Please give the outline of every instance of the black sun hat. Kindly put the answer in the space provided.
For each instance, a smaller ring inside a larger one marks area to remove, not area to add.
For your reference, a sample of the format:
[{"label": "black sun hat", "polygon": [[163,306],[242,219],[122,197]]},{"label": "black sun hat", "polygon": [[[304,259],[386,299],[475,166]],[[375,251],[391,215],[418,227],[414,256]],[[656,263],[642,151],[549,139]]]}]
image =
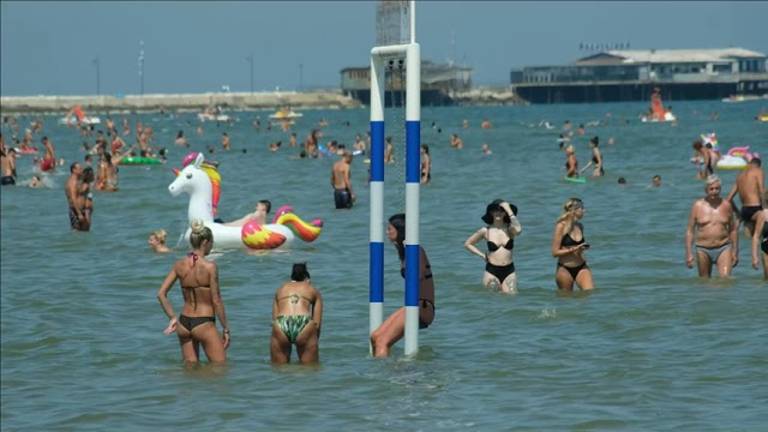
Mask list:
[{"label": "black sun hat", "polygon": [[[481,218],[485,223],[489,225],[493,223],[493,217],[491,213],[494,211],[500,211],[504,212],[504,209],[499,205],[505,201],[501,199],[496,199],[487,206],[485,214]],[[518,210],[515,205],[510,203],[510,207],[514,215],[517,216]],[[510,217],[505,213],[504,215],[504,223],[510,223]]]}]

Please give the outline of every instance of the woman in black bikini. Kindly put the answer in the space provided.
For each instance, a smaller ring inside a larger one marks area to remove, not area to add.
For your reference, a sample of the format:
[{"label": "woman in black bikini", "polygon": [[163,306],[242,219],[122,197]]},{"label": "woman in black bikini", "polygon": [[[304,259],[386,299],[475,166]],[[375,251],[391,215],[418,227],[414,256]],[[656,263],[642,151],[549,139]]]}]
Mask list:
[{"label": "woman in black bikini", "polygon": [[[222,363],[226,361],[226,350],[230,343],[230,332],[219,288],[218,271],[215,263],[204,258],[212,250],[213,238],[211,230],[199,221],[193,221],[191,230],[190,242],[193,249],[186,257],[176,262],[159,289],[157,296],[165,313],[171,319],[164,332],[167,336],[175,331],[178,335],[184,361],[190,363],[197,363],[199,359],[199,347],[201,343],[209,361],[213,363]],[[181,315],[177,318],[166,295],[178,278],[184,299],[184,305]],[[223,329],[223,337],[220,337],[216,329],[214,312],[220,319]]]},{"label": "woman in black bikini", "polygon": [[578,222],[584,216],[584,209],[583,202],[577,198],[571,198],[564,205],[564,212],[557,220],[552,241],[552,255],[558,259],[556,273],[556,282],[559,290],[572,291],[574,282],[583,290],[590,290],[594,288],[592,273],[583,256],[585,250],[589,248],[589,244],[585,242],[583,225]]},{"label": "woman in black bikini", "polygon": [[[370,336],[374,357],[388,357],[391,346],[404,336],[406,308],[401,307],[384,321]],[[419,328],[423,329],[428,327],[434,319],[435,313],[435,292],[433,276],[430,264],[424,248],[420,246],[419,293]],[[401,267],[401,274],[405,279],[405,214],[396,214],[389,218],[389,224],[387,228],[387,236],[397,249]]]},{"label": "woman in black bikini", "polygon": [[[512,294],[517,292],[517,281],[512,252],[514,245],[514,238],[521,233],[522,227],[516,217],[517,208],[505,201],[497,199],[487,206],[486,212],[482,219],[487,225],[474,233],[463,244],[468,251],[484,259],[486,263],[483,279],[483,285],[488,288],[499,289],[503,292]],[[484,239],[487,243],[487,252],[482,252],[475,244]]]}]

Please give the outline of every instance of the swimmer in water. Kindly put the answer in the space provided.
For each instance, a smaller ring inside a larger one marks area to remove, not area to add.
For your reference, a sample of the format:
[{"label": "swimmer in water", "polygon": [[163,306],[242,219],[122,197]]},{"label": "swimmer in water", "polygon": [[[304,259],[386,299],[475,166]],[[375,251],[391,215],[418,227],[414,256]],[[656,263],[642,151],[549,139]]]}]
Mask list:
[{"label": "swimmer in water", "polygon": [[334,163],[331,172],[331,184],[334,189],[334,200],[336,209],[351,209],[356,199],[356,197],[352,189],[350,177],[350,168],[352,160],[352,154],[345,150],[342,159]]},{"label": "swimmer in water", "polygon": [[271,362],[277,364],[289,363],[292,347],[296,345],[298,359],[303,364],[311,364],[319,362],[319,340],[321,329],[323,310],[323,300],[319,291],[312,285],[306,263],[295,263],[293,267],[290,281],[283,284],[275,293],[272,308],[272,333],[270,343]]},{"label": "swimmer in water", "polygon": [[[224,363],[226,359],[226,349],[230,346],[231,335],[220,290],[217,264],[204,258],[211,252],[214,240],[211,230],[200,221],[193,221],[191,229],[191,233],[189,238],[192,250],[187,256],[177,261],[166,277],[158,291],[157,297],[169,322],[163,334],[169,335],[176,331],[181,347],[183,359],[188,365],[199,362],[199,346],[202,345],[208,360],[213,363]],[[181,313],[177,318],[167,295],[177,280],[179,281],[184,299],[184,305]],[[223,328],[223,336],[219,335],[215,325],[217,315]]]},{"label": "swimmer in water", "polygon": [[579,221],[583,218],[585,210],[582,200],[578,198],[570,198],[563,206],[564,211],[558,219],[556,223],[551,245],[552,255],[557,258],[556,283],[559,290],[572,291],[574,283],[578,285],[581,290],[586,291],[594,289],[594,284],[592,272],[584,257],[584,252],[591,246],[585,241],[583,225]]},{"label": "swimmer in water", "polygon": [[655,188],[661,187],[662,185],[662,179],[660,175],[654,175],[652,179],[651,186]]},{"label": "swimmer in water", "polygon": [[[513,294],[517,292],[517,280],[513,258],[514,238],[522,232],[522,226],[516,217],[517,207],[503,200],[497,199],[487,206],[486,213],[481,217],[487,226],[479,229],[466,240],[464,244],[465,248],[485,261],[485,272],[482,279],[483,285],[490,289],[498,289],[505,293]],[[487,245],[487,252],[482,252],[475,244],[484,239]]]},{"label": "swimmer in water", "polygon": [[[435,289],[433,276],[429,260],[423,247],[419,246],[419,297],[418,301],[419,311],[419,329],[424,329],[430,326],[435,316]],[[371,345],[374,357],[388,357],[391,346],[404,336],[406,308],[401,307],[386,319],[370,336]],[[400,213],[390,217],[386,233],[387,237],[394,245],[398,253],[400,264],[401,276],[406,277],[405,258],[405,214]]]},{"label": "swimmer in water", "polygon": [[148,243],[153,252],[162,254],[166,253],[170,253],[172,250],[166,245],[167,233],[164,229],[159,229],[149,234]]},{"label": "swimmer in water", "polygon": [[747,169],[743,171],[738,175],[735,183],[727,197],[726,200],[732,203],[735,209],[734,199],[737,193],[741,201],[742,207],[740,213],[740,223],[744,223],[745,231],[748,237],[752,237],[757,218],[757,214],[764,208],[766,208],[766,202],[762,199],[765,195],[765,179],[763,171],[761,167],[761,159],[757,157],[753,157],[748,164]]},{"label": "swimmer in water", "polygon": [[[756,216],[756,224],[752,239],[752,266],[756,271],[758,268],[758,264],[761,260],[763,265],[764,279],[768,281],[768,209],[761,209]],[[760,249],[763,253],[758,252],[758,244]],[[768,200],[768,194],[764,197]]]},{"label": "swimmer in water", "polygon": [[589,143],[592,150],[592,159],[582,170],[582,171],[586,170],[589,166],[594,166],[592,177],[599,177],[604,176],[603,161],[602,155],[598,147],[599,145],[599,137],[596,136],[591,139]]}]

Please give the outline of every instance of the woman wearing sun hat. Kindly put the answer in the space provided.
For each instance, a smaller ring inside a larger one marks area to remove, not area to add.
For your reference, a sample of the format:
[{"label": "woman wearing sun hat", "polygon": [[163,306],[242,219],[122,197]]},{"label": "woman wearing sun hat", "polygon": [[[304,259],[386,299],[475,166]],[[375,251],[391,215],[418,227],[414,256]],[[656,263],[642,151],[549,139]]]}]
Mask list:
[{"label": "woman wearing sun hat", "polygon": [[[521,233],[522,227],[517,218],[517,207],[501,199],[496,199],[487,206],[485,214],[481,218],[487,224],[475,232],[465,241],[464,245],[467,250],[483,259],[486,263],[482,284],[488,288],[498,289],[503,292],[512,294],[517,292],[517,281],[513,257],[514,238]],[[475,244],[484,239],[487,243],[487,252],[481,251]]]}]

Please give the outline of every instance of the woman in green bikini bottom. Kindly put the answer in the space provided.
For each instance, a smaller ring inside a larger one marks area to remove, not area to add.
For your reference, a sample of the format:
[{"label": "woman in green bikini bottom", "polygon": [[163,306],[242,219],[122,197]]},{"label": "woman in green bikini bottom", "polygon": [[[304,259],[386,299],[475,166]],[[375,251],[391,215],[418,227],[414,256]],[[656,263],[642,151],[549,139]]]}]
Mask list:
[{"label": "woman in green bikini bottom", "polygon": [[292,347],[296,345],[299,361],[304,364],[316,363],[319,359],[319,340],[323,308],[322,298],[318,290],[311,284],[310,277],[305,263],[295,263],[293,267],[290,281],[282,285],[277,291],[273,302],[272,313],[273,323],[270,348],[271,354],[271,362],[279,364],[289,363]]}]

